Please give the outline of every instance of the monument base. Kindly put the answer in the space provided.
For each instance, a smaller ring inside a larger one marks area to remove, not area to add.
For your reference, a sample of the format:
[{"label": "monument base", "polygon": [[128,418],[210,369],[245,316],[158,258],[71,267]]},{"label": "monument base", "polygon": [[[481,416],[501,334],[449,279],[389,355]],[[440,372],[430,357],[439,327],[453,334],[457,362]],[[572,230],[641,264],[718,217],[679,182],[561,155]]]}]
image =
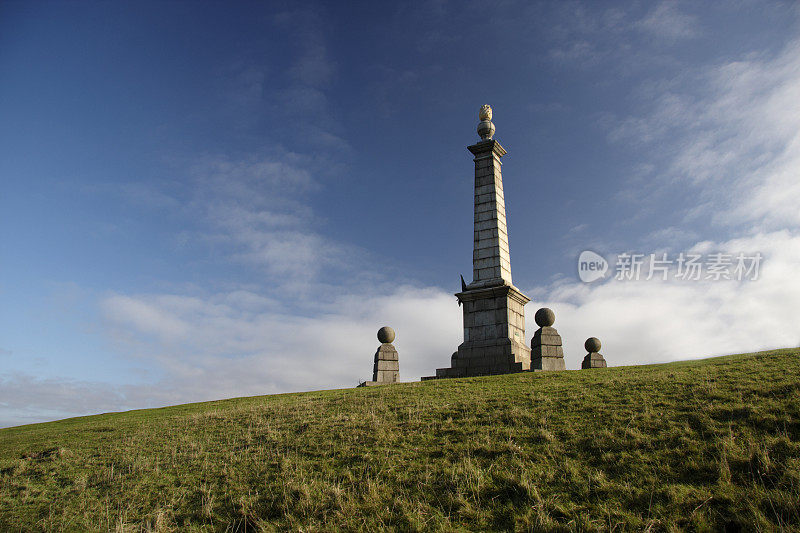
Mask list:
[{"label": "monument base", "polygon": [[514,342],[509,339],[489,339],[484,340],[465,342],[460,345],[457,351],[451,357],[451,367],[437,369],[435,376],[422,377],[422,380],[504,374],[522,372],[530,369],[530,350],[527,346]]},{"label": "monument base", "polygon": [[451,367],[437,369],[435,375],[426,379],[462,377],[515,373],[529,370],[531,363],[531,350],[524,343],[524,305],[530,300],[517,289],[500,278],[472,284],[456,295],[463,306],[465,340],[451,357]]}]

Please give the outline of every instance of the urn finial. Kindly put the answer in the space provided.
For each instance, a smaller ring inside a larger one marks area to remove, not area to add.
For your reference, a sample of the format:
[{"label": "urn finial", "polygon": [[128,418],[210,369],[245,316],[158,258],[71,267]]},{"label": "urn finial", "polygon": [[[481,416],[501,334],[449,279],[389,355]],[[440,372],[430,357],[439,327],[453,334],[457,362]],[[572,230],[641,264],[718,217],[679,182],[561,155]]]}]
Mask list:
[{"label": "urn finial", "polygon": [[479,115],[480,124],[478,124],[477,131],[482,140],[491,140],[496,128],[492,122],[492,109],[490,105],[484,105],[480,108]]}]

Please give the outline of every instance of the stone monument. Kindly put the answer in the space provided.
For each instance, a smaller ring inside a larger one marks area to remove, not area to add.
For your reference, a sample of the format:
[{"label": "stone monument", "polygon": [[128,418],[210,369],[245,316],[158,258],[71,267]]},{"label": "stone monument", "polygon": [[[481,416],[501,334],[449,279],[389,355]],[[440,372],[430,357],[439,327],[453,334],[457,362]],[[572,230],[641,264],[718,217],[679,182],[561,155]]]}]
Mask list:
[{"label": "stone monument", "polygon": [[395,332],[391,327],[385,326],[380,328],[377,335],[378,339],[381,343],[376,352],[374,358],[373,374],[372,381],[363,382],[358,386],[369,386],[394,383],[398,382],[399,376],[399,355],[392,343],[395,338]]},{"label": "stone monument", "polygon": [[531,343],[531,370],[538,371],[544,371],[565,370],[565,365],[562,344],[562,340],[556,329],[552,327],[555,320],[555,314],[550,308],[540,308],[535,315],[535,320],[539,328],[534,334]]},{"label": "stone monument", "polygon": [[473,282],[462,285],[462,291],[456,294],[459,304],[463,306],[464,341],[452,356],[450,368],[438,368],[435,375],[427,379],[512,373],[530,369],[531,351],[525,343],[525,327],[524,306],[531,300],[512,284],[506,216],[501,168],[501,158],[508,152],[492,137],[495,131],[491,106],[485,105],[480,110],[477,131],[481,140],[468,148],[474,157],[474,223]]},{"label": "stone monument", "polygon": [[601,341],[595,337],[591,337],[585,341],[585,348],[588,352],[586,356],[584,357],[581,368],[583,369],[598,368],[606,368],[607,364],[604,358],[599,352],[601,348]]}]

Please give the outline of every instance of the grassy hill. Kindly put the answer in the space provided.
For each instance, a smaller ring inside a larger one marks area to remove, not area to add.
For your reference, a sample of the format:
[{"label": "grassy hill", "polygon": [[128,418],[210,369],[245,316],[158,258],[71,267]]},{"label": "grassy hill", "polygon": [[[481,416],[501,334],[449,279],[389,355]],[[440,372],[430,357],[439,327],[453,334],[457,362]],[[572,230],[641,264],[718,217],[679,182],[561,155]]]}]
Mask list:
[{"label": "grassy hill", "polygon": [[378,387],[256,397],[95,416],[0,430],[0,530],[250,531],[343,529],[584,531],[589,530],[800,530],[800,348],[669,364],[447,380]]}]

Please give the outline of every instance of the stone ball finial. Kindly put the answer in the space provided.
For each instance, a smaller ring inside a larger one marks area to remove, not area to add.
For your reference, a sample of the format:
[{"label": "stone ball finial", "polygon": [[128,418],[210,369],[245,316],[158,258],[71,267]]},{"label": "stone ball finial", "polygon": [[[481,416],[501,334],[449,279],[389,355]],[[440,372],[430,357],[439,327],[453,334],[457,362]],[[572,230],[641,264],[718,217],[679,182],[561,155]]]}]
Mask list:
[{"label": "stone ball finial", "polygon": [[549,327],[553,325],[555,320],[555,314],[551,309],[547,308],[540,308],[535,314],[535,320],[536,324],[540,327]]},{"label": "stone ball finial", "polygon": [[592,353],[596,353],[600,351],[601,347],[601,343],[599,339],[595,337],[591,337],[586,340],[584,345],[587,352]]},{"label": "stone ball finial", "polygon": [[477,128],[477,132],[483,141],[491,139],[495,132],[495,127],[492,121],[492,108],[488,105],[483,105],[479,112],[479,119],[480,121]]},{"label": "stone ball finial", "polygon": [[392,328],[388,326],[384,326],[378,330],[377,336],[379,341],[382,343],[392,343],[395,338],[395,332]]}]

